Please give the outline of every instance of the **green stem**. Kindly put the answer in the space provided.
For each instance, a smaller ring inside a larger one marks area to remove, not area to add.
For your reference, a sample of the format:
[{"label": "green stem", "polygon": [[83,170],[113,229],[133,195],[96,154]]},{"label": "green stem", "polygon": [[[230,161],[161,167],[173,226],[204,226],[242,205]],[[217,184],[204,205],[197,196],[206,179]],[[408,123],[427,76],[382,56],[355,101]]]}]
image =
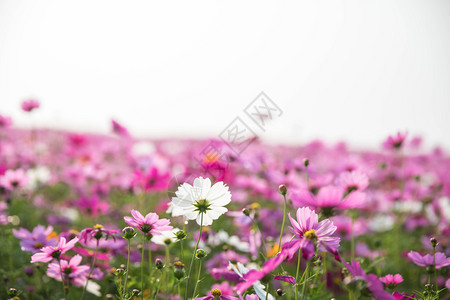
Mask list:
[{"label": "green stem", "polygon": [[[145,239],[144,242],[142,245],[141,254],[141,299],[143,300],[144,288],[144,256],[145,244]],[[145,236],[144,235],[144,240],[145,238]]]},{"label": "green stem", "polygon": [[127,264],[125,276],[124,288],[123,291],[123,297],[124,299],[126,294],[127,288],[127,281],[129,273],[130,256],[130,245],[131,243],[129,238],[128,240],[128,253]]},{"label": "green stem", "polygon": [[63,274],[62,270],[61,263],[60,259],[58,257],[58,261],[60,269],[60,273],[63,286],[64,298],[67,299],[67,294],[66,287]]},{"label": "green stem", "polygon": [[302,298],[300,299],[305,299],[306,282],[308,278],[308,273],[310,264],[309,260],[306,267],[306,268],[302,276],[302,278],[305,277],[304,281],[303,279],[302,294]]},{"label": "green stem", "polygon": [[202,263],[202,259],[199,259],[199,267],[197,275],[197,279],[194,287],[193,299],[194,298],[196,294],[197,286],[200,280],[201,269]]},{"label": "green stem", "polygon": [[152,257],[151,244],[151,240],[149,240],[148,243],[148,248],[149,246],[148,253],[149,269],[149,282],[151,288],[152,282]]},{"label": "green stem", "polygon": [[284,229],[286,216],[287,205],[286,201],[286,197],[287,196],[283,195],[284,201],[283,218],[283,220],[280,235],[278,246],[278,253],[281,249],[281,242]]},{"label": "green stem", "polygon": [[180,281],[178,281],[178,286],[177,290],[178,288],[178,292],[179,300],[183,299],[181,298],[181,294]]},{"label": "green stem", "polygon": [[295,280],[296,278],[295,293],[295,300],[298,300],[298,283],[299,285],[298,278],[299,272],[301,260],[301,249],[299,249],[298,254],[298,258],[296,274]]},{"label": "green stem", "polygon": [[265,300],[269,299],[268,298],[269,292],[269,283],[267,283],[266,288],[266,295]]},{"label": "green stem", "polygon": [[161,279],[160,277],[156,292],[154,300],[155,299],[156,300],[158,296],[159,291],[162,277],[162,271],[161,273]]},{"label": "green stem", "polygon": [[250,216],[249,217],[250,219],[253,223],[260,234],[261,236],[262,245],[263,249],[262,255],[265,260],[267,260],[265,255],[267,252],[267,248],[266,246],[264,237],[259,227],[259,226],[255,220]]},{"label": "green stem", "polygon": [[99,238],[98,240],[97,238],[95,251],[94,255],[90,270],[88,277],[84,286],[82,294],[80,300],[84,298],[84,296],[87,286],[92,274],[96,261],[97,254],[99,243]]},{"label": "green stem", "polygon": [[201,238],[202,233],[203,217],[203,213],[201,213],[201,217],[200,228],[199,236],[193,253],[190,264],[189,268],[188,277],[186,281],[185,300],[187,300],[188,291],[190,278],[191,276],[192,267],[195,255],[196,252]]},{"label": "green stem", "polygon": [[434,273],[436,289],[436,295],[438,295],[438,283],[437,278],[436,261],[436,256],[435,258],[436,251],[436,247],[433,247],[433,261]]}]

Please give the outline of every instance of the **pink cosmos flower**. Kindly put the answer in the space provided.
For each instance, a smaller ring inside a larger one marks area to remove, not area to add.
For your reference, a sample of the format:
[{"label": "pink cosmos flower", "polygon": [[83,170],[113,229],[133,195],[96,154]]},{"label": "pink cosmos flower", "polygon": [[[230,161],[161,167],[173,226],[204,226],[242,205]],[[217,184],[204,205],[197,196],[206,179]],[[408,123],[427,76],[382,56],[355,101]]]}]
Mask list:
[{"label": "pink cosmos flower", "polygon": [[24,187],[28,182],[28,178],[24,170],[23,169],[19,169],[15,170],[10,169],[6,171],[4,175],[0,176],[0,186],[8,190],[13,190],[15,189]]},{"label": "pink cosmos flower", "polygon": [[298,284],[296,283],[296,279],[292,276],[284,275],[277,275],[273,277],[275,278],[273,279],[283,281],[289,283],[293,285],[294,285]]},{"label": "pink cosmos flower", "polygon": [[39,252],[41,248],[49,246],[54,246],[57,244],[57,240],[50,234],[54,231],[52,226],[45,227],[41,225],[37,225],[31,232],[24,228],[20,228],[19,230],[13,229],[13,233],[15,237],[21,240],[20,244],[22,251],[29,251],[35,253]]},{"label": "pink cosmos flower", "polygon": [[370,291],[374,299],[379,300],[395,300],[394,296],[384,290],[382,282],[378,279],[376,275],[372,274],[367,275],[360,265],[360,262],[355,262],[357,261],[352,260],[350,264],[349,264],[343,260],[342,262],[349,272],[353,277],[363,279],[367,283],[367,287]]},{"label": "pink cosmos flower", "polygon": [[334,209],[347,209],[362,208],[367,204],[364,192],[354,191],[346,196],[344,190],[340,188],[332,186],[325,186],[320,189],[317,196],[306,190],[300,190],[291,194],[292,203],[297,206],[308,206],[314,208],[320,209],[322,214],[326,217],[332,216]]},{"label": "pink cosmos flower", "polygon": [[383,148],[387,150],[393,150],[400,149],[404,143],[405,140],[407,136],[407,133],[404,133],[398,132],[397,135],[391,136],[390,135],[384,143],[383,141]]},{"label": "pink cosmos flower", "polygon": [[387,287],[392,288],[399,284],[399,283],[403,282],[403,279],[401,275],[399,274],[391,275],[393,274],[389,274],[387,275],[379,278],[380,281],[384,283]]},{"label": "pink cosmos flower", "polygon": [[8,127],[12,125],[12,121],[10,117],[0,115],[0,128],[4,128]]},{"label": "pink cosmos flower", "polygon": [[220,289],[214,289],[212,290],[211,291],[211,295],[203,297],[197,298],[192,299],[194,300],[220,300],[239,300],[239,298],[228,295],[223,295]]},{"label": "pink cosmos flower", "polygon": [[144,217],[141,213],[136,210],[132,209],[131,213],[133,217],[125,216],[124,219],[127,224],[133,227],[137,228],[144,234],[148,236],[155,235],[161,235],[161,231],[168,231],[174,228],[170,224],[170,219],[159,219],[159,216],[155,213],[149,213]]},{"label": "pink cosmos flower", "polygon": [[80,200],[79,201],[74,203],[81,211],[95,217],[99,215],[103,215],[107,213],[109,207],[108,202],[104,201],[101,201],[100,197],[98,195],[94,195],[90,197],[85,196],[81,196]]},{"label": "pink cosmos flower", "polygon": [[444,253],[440,252],[436,252],[435,257],[435,259],[432,255],[428,254],[424,256],[421,256],[418,252],[412,251],[410,251],[407,256],[414,263],[419,266],[425,267],[434,265],[434,259],[435,261],[436,265],[436,269],[439,269],[446,266],[450,265],[450,258],[447,258]]},{"label": "pink cosmos flower", "polygon": [[31,99],[29,100],[23,101],[21,105],[23,111],[30,112],[35,109],[38,108],[39,108],[40,105],[39,102],[33,99]]},{"label": "pink cosmos flower", "polygon": [[302,241],[300,247],[302,251],[302,256],[308,260],[312,258],[314,254],[316,244],[319,250],[324,251],[331,249],[335,250],[339,247],[340,239],[339,237],[332,237],[332,234],[336,231],[337,227],[328,218],[318,223],[318,215],[313,211],[307,207],[302,207],[297,210],[297,221],[289,215],[289,218],[292,226],[289,227],[293,234]]},{"label": "pink cosmos flower", "polygon": [[[87,279],[89,272],[90,267],[86,265],[80,265],[82,258],[81,256],[77,254],[68,261],[63,259],[60,260],[60,264],[56,262],[52,263],[48,265],[47,275],[52,278],[56,279],[57,281],[61,281],[61,270],[65,281],[68,280],[72,284],[76,286],[83,286]],[[61,268],[59,267],[61,263]]]},{"label": "pink cosmos flower", "polygon": [[116,121],[115,120],[111,120],[112,130],[114,133],[120,136],[123,136],[128,137],[129,135],[129,133],[127,129]]},{"label": "pink cosmos flower", "polygon": [[31,258],[31,263],[40,262],[49,262],[54,259],[59,259],[61,255],[73,248],[74,246],[79,240],[77,237],[73,238],[73,239],[66,243],[66,239],[63,237],[61,237],[56,247],[53,247],[49,246],[41,248],[40,252],[34,254]]},{"label": "pink cosmos flower", "polygon": [[340,174],[337,180],[337,184],[348,194],[352,192],[353,191],[364,191],[367,187],[369,184],[369,180],[368,176],[364,173],[356,170],[357,171],[344,172]]},{"label": "pink cosmos flower", "polygon": [[134,170],[134,177],[131,183],[134,186],[138,186],[146,191],[162,191],[166,190],[169,185],[170,178],[170,174],[166,172],[167,173],[162,173],[156,168],[154,167],[149,170],[145,172],[138,170]]}]

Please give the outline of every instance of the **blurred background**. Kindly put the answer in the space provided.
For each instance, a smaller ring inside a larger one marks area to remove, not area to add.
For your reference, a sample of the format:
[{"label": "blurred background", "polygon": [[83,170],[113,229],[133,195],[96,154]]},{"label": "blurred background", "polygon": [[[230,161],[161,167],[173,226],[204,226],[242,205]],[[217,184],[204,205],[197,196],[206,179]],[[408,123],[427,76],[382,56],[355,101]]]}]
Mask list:
[{"label": "blurred background", "polygon": [[[264,133],[255,128],[255,133],[267,142],[297,144],[319,138],[329,142],[344,140],[358,147],[378,147],[385,137],[398,131],[407,131],[412,135],[423,135],[427,146],[441,145],[450,148],[450,38],[450,2],[406,0],[394,1],[185,1],[36,1],[0,0],[0,114],[12,117],[15,128],[44,127],[102,133],[110,133],[110,121],[113,117],[137,137],[217,137],[238,115],[245,120],[244,108],[263,90],[284,113],[269,125]],[[30,117],[20,109],[21,101],[33,98],[42,104]]]}]

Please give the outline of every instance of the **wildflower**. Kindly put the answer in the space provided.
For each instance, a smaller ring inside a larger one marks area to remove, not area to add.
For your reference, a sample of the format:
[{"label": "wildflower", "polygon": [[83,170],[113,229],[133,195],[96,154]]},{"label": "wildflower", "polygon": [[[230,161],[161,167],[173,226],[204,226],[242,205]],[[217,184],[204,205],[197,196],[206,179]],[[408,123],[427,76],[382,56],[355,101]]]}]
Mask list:
[{"label": "wildflower", "polygon": [[26,112],[30,112],[35,109],[39,108],[40,105],[39,102],[33,99],[31,99],[29,100],[23,101],[21,105],[22,110]]},{"label": "wildflower", "polygon": [[162,191],[166,190],[169,184],[170,177],[170,173],[161,173],[157,168],[153,167],[146,172],[139,170],[134,170],[134,177],[131,182],[131,186],[137,186],[146,191]]},{"label": "wildflower", "polygon": [[87,280],[88,273],[90,268],[86,265],[80,265],[82,258],[81,256],[77,254],[68,261],[63,259],[60,260],[60,264],[55,262],[48,265],[47,275],[52,278],[57,279],[55,280],[61,281],[61,270],[64,278],[68,278],[67,279],[70,283],[76,286],[83,286]]},{"label": "wildflower", "polygon": [[154,236],[152,240],[155,244],[162,245],[169,245],[177,241],[178,232],[180,232],[180,229],[176,228],[174,228],[168,231],[163,231],[162,230],[161,235]]},{"label": "wildflower", "polygon": [[367,187],[369,184],[369,180],[366,174],[360,171],[352,171],[348,172],[344,172],[340,174],[338,178],[337,183],[340,187],[344,189],[345,193],[349,194],[353,191],[364,191]]},{"label": "wildflower", "polygon": [[174,208],[188,219],[191,220],[195,219],[199,225],[208,226],[212,224],[213,220],[218,219],[223,214],[229,210],[223,206],[228,204],[231,200],[231,194],[228,189],[228,187],[222,182],[218,182],[211,186],[211,182],[209,178],[198,177],[194,181],[193,186],[187,183],[180,185],[176,193],[176,197],[172,197],[172,204]]},{"label": "wildflower", "polygon": [[28,182],[28,177],[27,177],[25,172],[23,169],[19,169],[15,170],[10,169],[6,171],[4,175],[0,176],[0,186],[8,190],[12,190],[24,187]]},{"label": "wildflower", "polygon": [[84,244],[93,239],[98,240],[102,238],[107,239],[111,236],[115,241],[115,234],[119,232],[118,230],[109,230],[105,229],[102,225],[98,224],[97,224],[92,228],[84,228],[80,235],[80,239]]},{"label": "wildflower", "polygon": [[340,188],[332,186],[321,187],[316,197],[313,193],[306,190],[299,190],[291,195],[292,201],[296,206],[308,206],[312,208],[320,209],[321,213],[326,217],[329,217],[333,215],[335,209],[351,209],[364,207],[367,204],[364,192],[354,191],[346,196],[344,190]]},{"label": "wildflower", "polygon": [[125,216],[124,219],[127,224],[134,227],[138,228],[144,235],[148,236],[161,235],[161,232],[171,230],[173,227],[169,225],[171,220],[165,219],[159,219],[159,216],[155,213],[149,213],[144,217],[139,211],[132,209],[131,213],[133,217]]},{"label": "wildflower", "polygon": [[73,248],[74,246],[79,240],[77,237],[73,238],[73,239],[66,243],[66,239],[63,237],[61,237],[57,245],[58,246],[53,247],[49,246],[41,248],[40,252],[34,254],[31,258],[31,263],[40,262],[49,262],[54,259],[59,259],[61,255]]},{"label": "wildflower", "polygon": [[264,287],[259,280],[263,278],[265,274],[262,276],[256,276],[254,279],[245,275],[252,274],[256,274],[261,275],[264,273],[258,273],[257,271],[248,269],[242,264],[238,262],[236,266],[230,262],[229,265],[236,274],[240,277],[245,280],[236,286],[236,290],[238,294],[242,294],[245,290],[252,286],[255,292],[260,299],[265,299],[272,300],[276,299],[272,295],[264,290]]},{"label": "wildflower", "polygon": [[129,133],[127,129],[116,121],[115,120],[111,120],[112,130],[114,133],[120,136],[128,137],[129,135]]},{"label": "wildflower", "polygon": [[383,148],[387,150],[397,150],[401,148],[407,136],[407,133],[404,133],[398,132],[397,135],[391,136],[390,135],[384,143],[383,141]]},{"label": "wildflower", "polygon": [[239,300],[239,298],[227,295],[222,295],[222,293],[220,289],[215,289],[211,290],[211,295],[193,299],[196,300],[235,300]]},{"label": "wildflower", "polygon": [[384,283],[387,287],[392,288],[399,284],[399,283],[403,282],[403,279],[401,275],[399,274],[397,274],[393,275],[389,274],[387,275],[379,278],[380,281]]},{"label": "wildflower", "polygon": [[429,254],[422,256],[417,252],[413,251],[410,251],[407,256],[414,263],[419,266],[425,267],[429,266],[433,266],[435,263],[435,268],[438,269],[450,265],[450,258],[447,258],[445,254],[441,252],[436,252],[435,257]]},{"label": "wildflower", "polygon": [[13,233],[15,237],[19,238],[21,240],[20,244],[22,251],[29,251],[35,253],[39,252],[41,248],[49,246],[54,246],[58,243],[53,233],[53,227],[49,226],[45,227],[41,225],[38,225],[30,232],[24,228],[20,228],[19,230],[13,229]]},{"label": "wildflower", "polygon": [[12,122],[11,118],[9,117],[0,115],[0,128],[5,128],[11,126]]},{"label": "wildflower", "polygon": [[277,275],[273,277],[275,278],[273,279],[283,281],[289,283],[293,285],[296,285],[297,283],[294,277],[293,276],[283,275]]},{"label": "wildflower", "polygon": [[318,215],[307,207],[297,209],[297,221],[289,215],[289,217],[292,227],[289,227],[293,234],[302,241],[300,248],[301,248],[303,257],[308,260],[313,257],[315,250],[315,246],[318,246],[318,249],[322,251],[326,251],[330,249],[336,249],[339,247],[340,239],[339,237],[332,237],[332,234],[336,231],[337,227],[328,218],[318,223]]}]

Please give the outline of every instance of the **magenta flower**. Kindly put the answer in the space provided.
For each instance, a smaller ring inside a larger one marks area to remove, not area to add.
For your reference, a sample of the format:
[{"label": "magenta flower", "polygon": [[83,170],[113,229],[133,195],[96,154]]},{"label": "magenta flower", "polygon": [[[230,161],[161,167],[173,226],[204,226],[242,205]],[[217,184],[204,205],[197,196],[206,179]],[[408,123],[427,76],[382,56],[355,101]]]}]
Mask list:
[{"label": "magenta flower", "polygon": [[386,141],[383,142],[383,148],[387,150],[396,150],[401,148],[407,136],[407,133],[404,133],[398,132],[397,135],[391,136],[388,137]]},{"label": "magenta flower", "polygon": [[195,298],[192,300],[239,300],[239,298],[227,295],[223,295],[220,289],[214,289],[211,291],[211,295],[210,295],[203,297]]},{"label": "magenta flower", "polygon": [[24,170],[23,169],[19,169],[15,170],[10,169],[6,171],[4,175],[0,176],[0,186],[8,190],[13,190],[15,189],[24,187],[28,182],[28,178]]},{"label": "magenta flower", "polygon": [[297,221],[289,215],[289,218],[292,225],[289,228],[294,235],[301,240],[300,249],[301,247],[303,257],[308,260],[313,257],[315,250],[316,245],[320,251],[326,251],[330,249],[334,249],[333,253],[339,247],[340,239],[339,237],[332,237],[337,228],[328,218],[318,223],[318,215],[307,207],[302,207],[297,210]]},{"label": "magenta flower", "polygon": [[[61,281],[61,271],[64,278],[72,284],[76,286],[83,286],[87,279],[89,272],[90,267],[86,265],[80,265],[82,258],[81,256],[77,254],[68,261],[63,259],[60,260],[60,264],[55,262],[48,265],[47,276],[56,279],[57,281]],[[61,268],[59,267],[61,263]]]},{"label": "magenta flower", "polygon": [[297,284],[295,278],[293,276],[283,275],[277,275],[273,277],[275,278],[273,279],[283,281],[289,283],[293,285],[296,285]]},{"label": "magenta flower", "polygon": [[98,240],[102,239],[102,238],[106,240],[110,237],[114,240],[115,240],[115,235],[120,231],[118,230],[111,230],[105,229],[102,225],[98,224],[97,224],[92,228],[87,228],[83,229],[80,235],[80,241],[84,243],[85,244],[92,240],[93,239]]},{"label": "magenta flower", "polygon": [[444,253],[440,252],[436,252],[435,257],[434,259],[432,255],[428,254],[424,256],[421,256],[418,252],[412,251],[410,251],[407,256],[414,263],[419,266],[425,267],[434,265],[435,262],[436,266],[436,270],[441,268],[450,265],[450,258],[447,258]]},{"label": "magenta flower", "polygon": [[129,135],[129,133],[127,129],[116,121],[115,120],[111,120],[112,130],[114,133],[120,136],[128,137]]},{"label": "magenta flower", "polygon": [[52,226],[45,227],[41,225],[37,225],[31,232],[24,228],[20,228],[19,230],[13,229],[13,233],[15,237],[21,240],[20,244],[22,251],[29,251],[35,253],[39,252],[41,248],[49,246],[54,246],[58,243],[54,236],[53,238],[50,234],[54,231]]},{"label": "magenta flower", "polygon": [[161,235],[161,231],[167,231],[173,229],[173,227],[169,225],[171,220],[167,219],[159,219],[159,216],[155,213],[149,213],[144,217],[141,213],[136,210],[132,209],[131,213],[133,217],[125,216],[124,219],[127,224],[131,226],[139,229],[143,234],[148,236],[157,235]]},{"label": "magenta flower", "polygon": [[31,99],[29,100],[23,101],[21,105],[23,111],[30,112],[35,109],[38,108],[39,108],[40,105],[38,101]]},{"label": "magenta flower", "polygon": [[351,264],[349,264],[343,260],[342,262],[349,272],[353,277],[363,279],[367,283],[367,287],[371,294],[374,299],[379,300],[395,300],[394,296],[384,290],[382,282],[378,279],[376,275],[372,274],[367,275],[363,269],[361,268],[360,263],[353,260],[352,259]]},{"label": "magenta flower", "polygon": [[306,190],[300,190],[290,196],[295,206],[308,206],[312,208],[320,209],[321,213],[326,217],[332,216],[335,209],[347,209],[362,208],[367,204],[366,200],[365,193],[357,191],[352,192],[346,196],[344,190],[340,188],[332,186],[325,186],[320,189],[317,196]]},{"label": "magenta flower", "polygon": [[162,173],[156,168],[154,167],[147,171],[148,172],[143,172],[139,170],[134,170],[134,177],[131,183],[133,186],[137,186],[146,191],[162,191],[166,190],[169,185],[170,175],[169,173]]},{"label": "magenta flower", "polygon": [[8,127],[12,125],[12,121],[10,117],[0,115],[0,128],[4,128]]},{"label": "magenta flower", "polygon": [[399,274],[391,275],[393,274],[389,274],[387,275],[378,279],[387,286],[387,287],[392,288],[399,284],[399,283],[403,282],[403,279],[401,275]]},{"label": "magenta flower", "polygon": [[31,258],[31,263],[40,262],[49,262],[54,259],[59,259],[61,255],[62,254],[63,254],[69,250],[74,247],[74,246],[79,240],[77,237],[73,238],[73,239],[66,243],[66,239],[63,237],[61,237],[56,247],[50,247],[52,246],[43,247],[40,251],[42,252],[35,253]]},{"label": "magenta flower", "polygon": [[90,197],[82,196],[81,197],[79,201],[74,203],[79,209],[83,211],[83,212],[95,217],[95,216],[102,215],[106,214],[108,210],[109,206],[107,202],[105,201],[101,201],[100,197],[98,195],[94,195]]},{"label": "magenta flower", "polygon": [[368,176],[364,173],[360,171],[351,171],[349,172],[344,172],[340,174],[337,180],[337,184],[348,194],[352,192],[353,191],[364,191],[367,187],[369,184],[369,180]]}]

